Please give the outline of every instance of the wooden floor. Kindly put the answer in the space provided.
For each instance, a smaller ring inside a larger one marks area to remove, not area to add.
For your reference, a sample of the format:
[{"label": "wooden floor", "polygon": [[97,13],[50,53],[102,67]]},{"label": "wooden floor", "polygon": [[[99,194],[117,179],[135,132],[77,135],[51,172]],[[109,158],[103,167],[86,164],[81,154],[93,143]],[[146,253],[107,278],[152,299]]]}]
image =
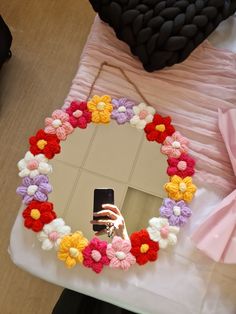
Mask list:
[{"label": "wooden floor", "polygon": [[92,10],[87,0],[20,0],[0,0],[0,12],[10,27],[14,38],[12,50],[13,56],[9,63],[4,66],[0,72],[0,198],[1,202],[0,209],[0,314],[50,314],[55,303],[61,292],[62,288],[47,283],[17,268],[11,261],[7,252],[10,232],[20,205],[20,200],[14,192],[20,180],[17,176],[16,162],[23,157],[27,149],[27,138],[44,124],[44,118],[55,109],[62,105],[78,65],[80,55],[94,17]]}]

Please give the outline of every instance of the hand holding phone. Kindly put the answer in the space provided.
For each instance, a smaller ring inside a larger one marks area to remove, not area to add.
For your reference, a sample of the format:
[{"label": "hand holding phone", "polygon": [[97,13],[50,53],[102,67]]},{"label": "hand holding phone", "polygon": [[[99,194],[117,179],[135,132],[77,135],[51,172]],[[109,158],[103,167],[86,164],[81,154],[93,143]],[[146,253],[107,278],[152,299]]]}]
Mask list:
[{"label": "hand holding phone", "polygon": [[[106,188],[103,188],[99,189],[95,189],[94,192],[94,199],[93,212],[96,213],[102,211],[103,209],[102,205],[105,204],[114,204],[114,193],[113,189]],[[93,224],[93,230],[96,231],[100,231],[106,229],[106,225],[99,225]],[[106,216],[102,216],[98,217],[94,216],[93,219],[95,220],[104,219],[108,219],[110,218]]]},{"label": "hand holding phone", "polygon": [[124,219],[118,207],[114,205],[114,191],[111,189],[94,189],[94,198],[93,219],[90,224],[93,224],[93,230],[96,231],[95,235],[99,236],[105,234],[109,236],[115,235],[127,240],[130,240],[128,235]]}]

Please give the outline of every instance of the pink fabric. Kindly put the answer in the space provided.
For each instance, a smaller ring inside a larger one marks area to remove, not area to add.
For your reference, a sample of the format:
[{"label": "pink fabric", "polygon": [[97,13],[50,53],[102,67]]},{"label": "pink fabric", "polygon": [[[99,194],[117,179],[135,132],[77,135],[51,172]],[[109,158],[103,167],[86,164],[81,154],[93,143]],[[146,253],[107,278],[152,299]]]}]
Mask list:
[{"label": "pink fabric", "polygon": [[[232,263],[236,263],[236,189],[224,199],[206,221],[196,230],[192,237],[197,247],[214,260],[232,264]],[[223,113],[220,109],[219,112],[219,127],[227,149],[234,171],[236,177],[236,109],[232,109]]]},{"label": "pink fabric", "polygon": [[190,140],[190,153],[196,161],[196,172],[194,179],[197,184],[214,185],[222,191],[222,197],[231,192],[236,185],[236,179],[232,171],[232,167],[217,125],[218,108],[224,110],[235,107],[236,101],[236,55],[231,52],[214,48],[206,41],[195,50],[186,61],[181,64],[153,73],[148,73],[143,70],[140,62],[131,55],[127,46],[116,38],[111,28],[105,24],[97,16],[93,26],[81,59],[79,70],[74,79],[72,87],[63,107],[67,108],[72,100],[86,100],[96,76],[103,62],[109,63],[109,65],[104,65],[101,73],[96,80],[92,94],[109,94],[114,97],[126,96],[134,100],[142,100],[133,86],[128,82],[120,71],[112,66],[117,66],[123,69],[128,77],[139,89],[151,105],[155,107],[162,116],[170,115],[173,119],[173,123],[177,130]]}]

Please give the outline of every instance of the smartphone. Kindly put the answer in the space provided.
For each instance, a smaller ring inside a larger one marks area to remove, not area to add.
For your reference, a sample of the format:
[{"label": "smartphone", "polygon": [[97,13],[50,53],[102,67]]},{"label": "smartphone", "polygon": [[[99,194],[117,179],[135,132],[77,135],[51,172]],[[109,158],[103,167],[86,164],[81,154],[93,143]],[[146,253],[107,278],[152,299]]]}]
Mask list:
[{"label": "smartphone", "polygon": [[[94,190],[94,197],[93,212],[98,212],[102,210],[103,210],[102,205],[105,204],[114,204],[114,190],[109,188],[100,188]],[[106,228],[106,225],[93,225],[93,231],[100,231]],[[99,217],[94,217],[94,220],[105,219],[107,219],[107,216],[103,216]]]}]

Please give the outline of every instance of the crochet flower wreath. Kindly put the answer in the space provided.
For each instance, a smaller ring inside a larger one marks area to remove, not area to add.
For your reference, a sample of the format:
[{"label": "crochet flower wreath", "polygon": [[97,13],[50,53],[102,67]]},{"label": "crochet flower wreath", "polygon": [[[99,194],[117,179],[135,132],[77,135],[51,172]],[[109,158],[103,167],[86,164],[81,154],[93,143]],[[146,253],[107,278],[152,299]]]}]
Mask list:
[{"label": "crochet flower wreath", "polygon": [[[21,195],[23,203],[27,205],[22,214],[25,227],[37,233],[37,237],[41,244],[42,249],[47,251],[54,249],[57,253],[58,259],[64,262],[67,267],[72,269],[77,263],[91,269],[98,274],[107,266],[114,269],[128,270],[133,264],[143,265],[147,263],[156,261],[158,257],[158,251],[177,244],[177,236],[181,227],[187,222],[192,213],[188,205],[192,200],[197,189],[191,180],[194,174],[195,160],[188,155],[189,141],[178,132],[171,123],[171,118],[159,115],[154,108],[144,103],[138,104],[126,98],[115,99],[107,95],[99,96],[95,94],[88,102],[74,100],[66,110],[60,109],[53,112],[51,117],[45,119],[45,128],[38,131],[35,136],[30,137],[29,141],[30,147],[24,158],[18,162],[19,175],[22,179],[22,183],[17,189],[17,194]],[[119,237],[115,236],[110,244],[95,237],[90,240],[86,239],[81,231],[72,232],[71,227],[66,225],[63,219],[57,217],[53,204],[48,201],[48,195],[52,190],[48,176],[52,171],[52,166],[47,162],[60,152],[60,141],[65,139],[77,128],[86,129],[89,123],[104,124],[110,123],[112,118],[119,126],[127,123],[136,128],[145,132],[147,140],[161,144],[161,152],[167,156],[167,172],[170,181],[164,185],[167,196],[159,210],[161,216],[150,218],[147,228],[130,234],[130,240],[125,240]]]}]

